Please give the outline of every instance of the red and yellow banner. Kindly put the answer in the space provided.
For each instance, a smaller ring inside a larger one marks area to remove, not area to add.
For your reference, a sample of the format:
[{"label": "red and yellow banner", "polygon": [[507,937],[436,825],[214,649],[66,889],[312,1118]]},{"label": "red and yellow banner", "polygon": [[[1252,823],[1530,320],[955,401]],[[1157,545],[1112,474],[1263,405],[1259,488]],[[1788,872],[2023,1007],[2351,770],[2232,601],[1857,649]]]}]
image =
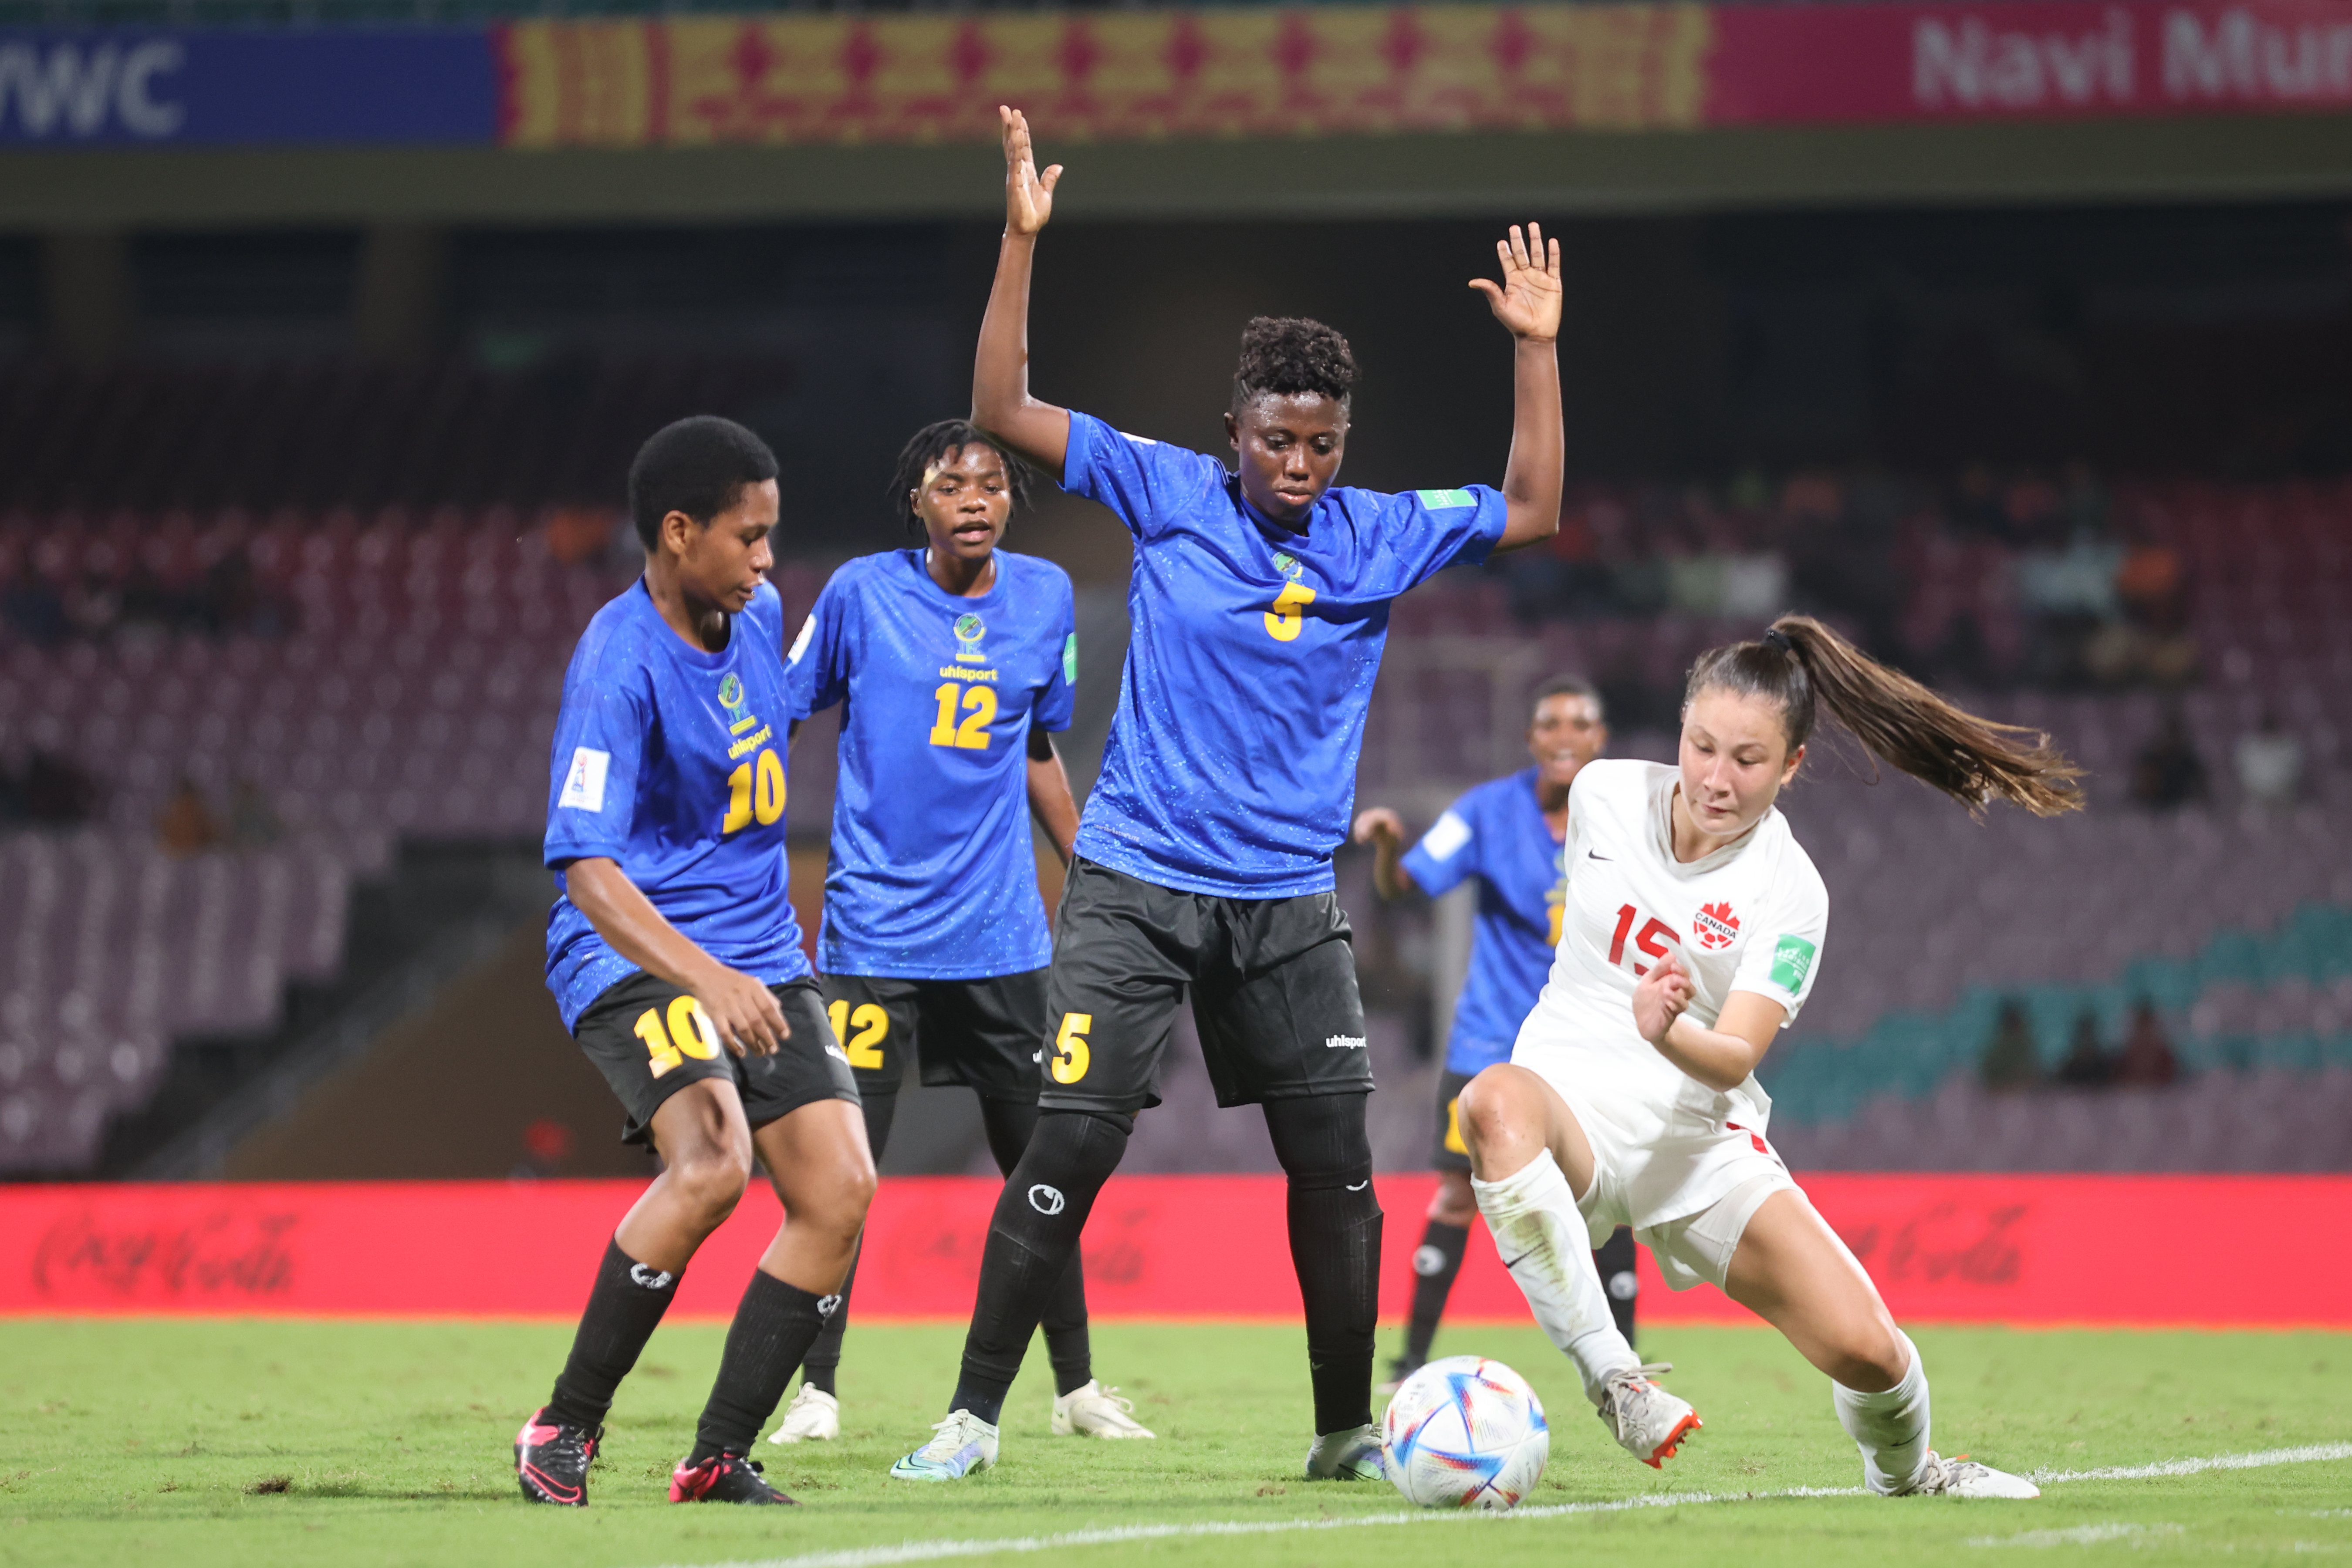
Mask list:
[{"label": "red and yellow banner", "polygon": [[878,16],[824,15],[599,23],[532,21],[499,30],[502,141],[515,148],[912,143],[992,140],[999,102],[1027,110],[1044,142],[1479,131],[1682,131],[1723,126],[2352,110],[2352,10],[2340,0],[2007,0],[1990,5],[1705,5],[1686,4],[1381,6]]},{"label": "red and yellow banner", "polygon": [[993,139],[1000,102],[1023,106],[1045,134],[1062,141],[1487,130],[1688,128],[1701,123],[1713,24],[1703,5],[1334,8],[917,16],[818,16],[619,23],[521,23],[503,30],[507,144],[520,147],[908,142]]}]

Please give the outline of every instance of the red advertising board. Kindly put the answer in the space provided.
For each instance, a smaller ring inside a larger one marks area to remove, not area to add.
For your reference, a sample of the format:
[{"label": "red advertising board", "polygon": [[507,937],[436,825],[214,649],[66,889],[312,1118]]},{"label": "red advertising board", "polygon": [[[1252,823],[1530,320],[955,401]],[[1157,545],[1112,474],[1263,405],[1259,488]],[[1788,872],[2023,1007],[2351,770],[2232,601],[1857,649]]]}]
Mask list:
[{"label": "red advertising board", "polygon": [[2166,116],[2230,112],[2343,111],[2352,108],[2352,10],[2338,0],[2185,0],[2164,4],[2103,4],[2060,0],[2011,0],[1989,5],[1731,5],[1716,8],[1706,120],[1713,125]]},{"label": "red advertising board", "polygon": [[[578,1310],[604,1239],[638,1189],[628,1182],[0,1186],[0,1312],[568,1317]],[[2352,1177],[1822,1176],[1806,1181],[1812,1198],[1873,1272],[1896,1314],[1915,1322],[2352,1328],[2352,1259],[2325,1239],[2352,1236]],[[1089,1304],[1104,1319],[1291,1319],[1297,1313],[1278,1176],[1118,1177],[1105,1190],[1087,1230]],[[864,1319],[961,1319],[969,1310],[995,1183],[970,1177],[886,1180],[871,1218],[856,1305]],[[725,1315],[781,1216],[772,1194],[756,1188],[685,1274],[677,1308],[688,1314]],[[1389,1218],[1382,1315],[1402,1317],[1412,1283],[1405,1260],[1433,1186],[1427,1176],[1390,1176],[1378,1185]],[[1524,1321],[1524,1306],[1481,1231],[1455,1291],[1454,1315],[1460,1321]],[[1644,1312],[1654,1321],[1753,1321],[1712,1289],[1668,1293],[1644,1257]],[[2255,1284],[2220,1294],[2210,1284],[2249,1258],[2265,1260]]]}]

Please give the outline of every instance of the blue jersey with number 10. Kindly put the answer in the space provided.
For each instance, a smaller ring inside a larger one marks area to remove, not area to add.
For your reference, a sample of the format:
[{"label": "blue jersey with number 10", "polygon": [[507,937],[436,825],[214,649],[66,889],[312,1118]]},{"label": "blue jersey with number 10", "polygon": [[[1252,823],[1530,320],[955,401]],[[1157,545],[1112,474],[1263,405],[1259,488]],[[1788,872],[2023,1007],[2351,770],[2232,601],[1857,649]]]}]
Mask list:
[{"label": "blue jersey with number 10", "polygon": [[852,559],[830,580],[790,653],[794,718],[845,702],[819,967],[828,974],[941,979],[981,979],[1044,967],[1052,945],[1039,893],[1027,800],[1027,741],[1032,726],[1061,731],[1071,723],[1076,663],[1073,590],[1066,573],[1048,561],[997,549],[991,590],[972,599],[950,595],[932,580],[917,548]]},{"label": "blue jersey with number 10", "polygon": [[1446,1071],[1469,1076],[1509,1059],[1519,1030],[1545,986],[1559,943],[1566,891],[1562,841],[1554,839],[1536,793],[1537,769],[1531,768],[1475,787],[1454,802],[1402,860],[1417,887],[1435,898],[1473,876],[1479,880],[1471,958],[1454,1012],[1444,1061]]},{"label": "blue jersey with number 10", "polygon": [[1482,560],[1506,528],[1504,497],[1486,486],[1391,495],[1336,486],[1318,500],[1301,534],[1265,519],[1244,500],[1236,479],[1215,458],[1123,434],[1087,415],[1072,413],[1063,487],[1112,509],[1137,538],[1129,603],[1133,634],[1103,768],[1084,811],[1077,853],[1160,887],[1260,901],[1332,889],[1332,853],[1345,835],[1370,699],[1385,642],[1391,601],[1451,563]]},{"label": "blue jersey with number 10", "polygon": [[544,858],[563,891],[550,912],[546,975],[568,1030],[600,993],[638,970],[613,950],[569,898],[562,869],[578,858],[608,857],[672,925],[715,959],[772,986],[810,972],[787,888],[785,749],[791,712],[783,682],[782,607],[773,587],[762,584],[745,611],[732,619],[728,647],[713,654],[690,646],[661,618],[642,579],[595,615],[569,664],[553,746]]}]

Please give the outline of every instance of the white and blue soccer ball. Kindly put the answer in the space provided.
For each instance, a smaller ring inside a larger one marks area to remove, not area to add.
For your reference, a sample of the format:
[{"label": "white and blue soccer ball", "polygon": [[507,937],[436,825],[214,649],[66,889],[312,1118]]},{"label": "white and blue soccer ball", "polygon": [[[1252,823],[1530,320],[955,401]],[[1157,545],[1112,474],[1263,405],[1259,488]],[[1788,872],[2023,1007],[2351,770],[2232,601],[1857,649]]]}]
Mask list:
[{"label": "white and blue soccer ball", "polygon": [[1386,1474],[1408,1500],[1419,1506],[1501,1511],[1510,1509],[1534,1487],[1549,1459],[1549,1428],[1539,1398],[1521,1376],[1500,1362],[1465,1354],[1429,1362],[1401,1385],[1387,1408],[1382,1424],[1382,1448]]}]

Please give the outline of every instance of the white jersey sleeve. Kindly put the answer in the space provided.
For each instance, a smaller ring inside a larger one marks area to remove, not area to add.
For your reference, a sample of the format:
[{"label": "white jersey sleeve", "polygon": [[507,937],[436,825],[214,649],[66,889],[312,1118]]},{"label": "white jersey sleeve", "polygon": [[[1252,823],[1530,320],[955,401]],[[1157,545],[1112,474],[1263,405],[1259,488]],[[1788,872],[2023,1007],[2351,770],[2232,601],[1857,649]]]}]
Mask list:
[{"label": "white jersey sleeve", "polygon": [[1828,915],[1827,890],[1811,859],[1791,841],[1787,843],[1764,924],[1745,946],[1727,989],[1754,993],[1779,1003],[1787,1010],[1781,1028],[1792,1024],[1813,987],[1825,938]]}]

